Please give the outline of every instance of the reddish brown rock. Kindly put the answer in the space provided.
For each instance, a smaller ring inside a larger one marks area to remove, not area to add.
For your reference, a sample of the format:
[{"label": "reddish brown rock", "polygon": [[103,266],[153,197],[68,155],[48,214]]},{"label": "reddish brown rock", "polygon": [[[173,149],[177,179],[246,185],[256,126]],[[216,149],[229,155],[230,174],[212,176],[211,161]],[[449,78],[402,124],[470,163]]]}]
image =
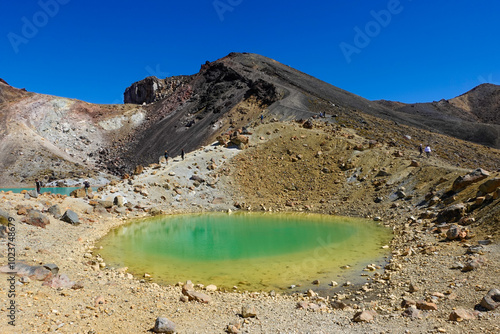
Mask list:
[{"label": "reddish brown rock", "polygon": [[42,285],[51,287],[55,289],[61,288],[65,289],[63,288],[69,289],[73,287],[75,283],[71,281],[67,275],[63,274],[57,274],[59,275],[49,277],[44,281]]},{"label": "reddish brown rock", "polygon": [[417,301],[416,304],[417,309],[422,310],[433,310],[433,311],[437,310],[437,306],[435,303],[429,302],[424,301],[420,300],[421,301]]},{"label": "reddish brown rock", "polygon": [[459,322],[465,320],[472,320],[477,318],[477,312],[475,312],[463,309],[464,308],[460,308],[455,310],[450,314],[449,319],[451,321],[455,321]]},{"label": "reddish brown rock", "polygon": [[352,320],[354,322],[370,322],[374,320],[374,317],[378,314],[374,311],[370,311],[366,310],[364,311],[360,311],[355,314]]},{"label": "reddish brown rock", "polygon": [[190,301],[193,300],[198,302],[207,304],[211,301],[211,297],[203,293],[195,291],[189,290],[190,291],[186,291],[185,295],[187,296]]},{"label": "reddish brown rock", "polygon": [[50,223],[49,219],[39,211],[37,210],[30,210],[28,214],[24,219],[24,222],[31,225],[44,228]]}]

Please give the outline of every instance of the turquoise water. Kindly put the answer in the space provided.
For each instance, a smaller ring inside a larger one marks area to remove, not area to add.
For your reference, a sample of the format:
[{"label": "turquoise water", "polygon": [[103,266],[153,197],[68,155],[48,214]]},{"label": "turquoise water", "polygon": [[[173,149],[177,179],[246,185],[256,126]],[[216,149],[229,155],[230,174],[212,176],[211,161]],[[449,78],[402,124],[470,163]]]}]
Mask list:
[{"label": "turquoise water", "polygon": [[[65,195],[69,195],[73,190],[81,188],[82,187],[48,187],[46,188],[45,187],[41,188],[41,193],[48,193]],[[3,192],[11,191],[14,193],[21,193],[21,191],[26,190],[28,191],[35,190],[35,188],[0,188],[0,191],[5,191]]]},{"label": "turquoise water", "polygon": [[391,235],[390,230],[364,220],[309,214],[239,214],[216,214],[176,215],[139,221],[114,230],[101,240],[98,246],[103,246],[99,252],[109,266],[120,267],[129,267],[129,271],[139,276],[148,273],[158,282],[170,284],[190,279],[195,283],[210,284],[230,288],[236,285],[246,290],[260,290],[283,289],[292,284],[304,284],[320,278],[326,282],[336,278],[344,265],[363,266],[378,259],[385,254],[381,247],[389,242]]}]

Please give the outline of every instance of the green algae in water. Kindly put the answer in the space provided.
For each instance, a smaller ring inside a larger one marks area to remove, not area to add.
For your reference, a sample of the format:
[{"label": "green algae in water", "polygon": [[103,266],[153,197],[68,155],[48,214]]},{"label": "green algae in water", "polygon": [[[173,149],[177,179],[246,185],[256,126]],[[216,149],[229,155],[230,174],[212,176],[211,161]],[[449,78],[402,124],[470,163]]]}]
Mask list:
[{"label": "green algae in water", "polygon": [[206,214],[169,216],[140,221],[115,229],[100,242],[100,254],[108,264],[118,267],[129,266],[129,271],[138,275],[148,272],[157,282],[171,284],[189,279],[196,283],[210,284],[230,288],[235,285],[247,290],[267,290],[284,288],[291,284],[306,283],[313,279],[333,280],[340,271],[340,266],[371,263],[382,255],[381,246],[390,240],[390,231],[371,222],[350,218],[308,214],[259,214],[255,213],[219,214]]}]

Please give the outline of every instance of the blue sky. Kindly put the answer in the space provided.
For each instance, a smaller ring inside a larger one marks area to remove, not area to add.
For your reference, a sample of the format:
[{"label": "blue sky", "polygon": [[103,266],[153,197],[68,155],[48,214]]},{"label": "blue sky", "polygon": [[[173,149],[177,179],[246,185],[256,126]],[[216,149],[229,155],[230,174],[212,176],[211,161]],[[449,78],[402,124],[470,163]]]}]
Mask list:
[{"label": "blue sky", "polygon": [[202,63],[223,57],[232,51],[258,53],[284,63],[334,85],[369,99],[386,99],[411,103],[453,98],[484,82],[500,84],[500,0],[464,1],[387,0],[278,1],[244,0],[152,1],[36,0],[32,1],[3,1],[0,8],[0,77],[13,86],[36,92],[79,99],[95,103],[122,103],[124,90],[132,83],[150,75],[161,77],[197,73]]}]

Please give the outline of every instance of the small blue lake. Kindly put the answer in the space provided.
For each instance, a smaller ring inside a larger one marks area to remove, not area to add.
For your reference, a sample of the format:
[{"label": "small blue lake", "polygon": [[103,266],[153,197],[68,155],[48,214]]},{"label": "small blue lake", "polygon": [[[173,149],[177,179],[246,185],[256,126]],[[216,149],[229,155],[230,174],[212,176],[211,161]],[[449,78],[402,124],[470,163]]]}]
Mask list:
[{"label": "small blue lake", "polygon": [[[81,188],[82,187],[46,187],[48,188],[42,187],[41,190],[42,193],[48,193],[65,195],[69,196],[69,195],[73,190]],[[35,188],[0,188],[0,191],[6,192],[11,191],[14,193],[20,193],[24,190],[31,191],[31,190],[35,190]]]}]

